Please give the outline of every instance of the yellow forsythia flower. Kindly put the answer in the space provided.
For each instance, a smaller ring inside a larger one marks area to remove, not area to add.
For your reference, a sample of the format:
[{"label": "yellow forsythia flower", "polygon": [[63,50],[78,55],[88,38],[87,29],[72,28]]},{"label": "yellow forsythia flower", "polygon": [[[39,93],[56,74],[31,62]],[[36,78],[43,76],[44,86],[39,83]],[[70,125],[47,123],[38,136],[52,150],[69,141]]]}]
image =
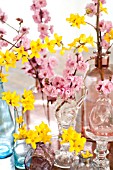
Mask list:
[{"label": "yellow forsythia flower", "polygon": [[23,112],[25,112],[27,110],[33,110],[34,109],[34,105],[35,99],[32,91],[31,90],[27,90],[25,89],[23,94],[22,97],[21,102],[24,109]]},{"label": "yellow forsythia flower", "polygon": [[20,116],[16,118],[16,122],[20,124],[24,121],[22,116]]},{"label": "yellow forsythia flower", "polygon": [[83,158],[86,158],[93,157],[93,153],[92,155],[88,150],[82,153],[81,154]]},{"label": "yellow forsythia flower", "polygon": [[8,81],[7,78],[8,74],[4,74],[0,72],[0,78],[2,82],[7,82]]},{"label": "yellow forsythia flower", "polygon": [[86,24],[85,20],[85,16],[81,16],[78,14],[70,14],[70,17],[65,19],[67,20],[65,21],[67,21],[72,25],[70,26],[76,27],[80,29],[80,25],[85,25]]}]

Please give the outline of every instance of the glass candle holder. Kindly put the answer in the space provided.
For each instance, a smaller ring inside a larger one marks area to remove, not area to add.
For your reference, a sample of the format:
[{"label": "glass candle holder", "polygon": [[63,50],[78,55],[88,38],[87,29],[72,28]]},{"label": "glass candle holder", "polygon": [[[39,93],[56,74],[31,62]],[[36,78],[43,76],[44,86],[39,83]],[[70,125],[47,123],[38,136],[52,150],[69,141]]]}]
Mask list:
[{"label": "glass candle holder", "polygon": [[24,163],[25,157],[29,149],[31,148],[29,144],[28,146],[25,142],[25,140],[18,140],[15,144],[14,149],[14,153],[15,167],[19,169],[25,169],[25,164]]}]

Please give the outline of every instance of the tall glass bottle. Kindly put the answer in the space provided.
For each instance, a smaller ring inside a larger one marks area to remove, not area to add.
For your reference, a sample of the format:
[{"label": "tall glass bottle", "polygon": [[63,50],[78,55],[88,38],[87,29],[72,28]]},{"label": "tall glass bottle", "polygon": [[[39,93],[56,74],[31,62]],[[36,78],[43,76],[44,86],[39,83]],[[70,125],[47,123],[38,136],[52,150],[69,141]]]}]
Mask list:
[{"label": "tall glass bottle", "polygon": [[[98,92],[96,90],[96,86],[99,80],[102,80],[102,78],[107,79],[108,79],[113,75],[113,71],[112,64],[110,66],[109,61],[109,57],[110,56],[106,55],[101,58],[101,61],[97,61],[97,59],[95,59],[95,65],[91,65],[86,75],[85,80],[85,85],[88,91],[88,92],[84,101],[83,109],[82,120],[82,132],[85,136],[85,127],[86,129],[88,125],[85,123],[83,122],[88,122],[84,120],[88,119],[89,115],[91,111],[94,106],[95,103],[99,96],[98,97]],[[111,100],[113,105],[113,93],[110,94],[110,98]],[[99,62],[101,65],[101,70],[100,67]]]},{"label": "tall glass bottle", "polygon": [[5,170],[15,170],[14,162],[13,149],[14,140],[13,140],[14,126],[14,125],[11,113],[9,107],[4,99],[3,101],[2,98],[2,92],[4,92],[3,84],[0,79],[0,169],[3,169],[3,166]]},{"label": "tall glass bottle", "polygon": [[[3,141],[1,140],[3,139],[9,141],[10,141],[10,145],[13,146],[13,138],[14,128],[14,124],[13,119],[11,114],[10,109],[5,100],[2,100],[2,92],[4,92],[3,84],[0,79],[0,141]],[[3,154],[1,153],[3,150],[2,148],[6,146],[4,142],[4,144],[1,142],[0,143],[0,154]],[[6,154],[7,156],[7,151]],[[5,158],[5,155],[4,156]]]}]

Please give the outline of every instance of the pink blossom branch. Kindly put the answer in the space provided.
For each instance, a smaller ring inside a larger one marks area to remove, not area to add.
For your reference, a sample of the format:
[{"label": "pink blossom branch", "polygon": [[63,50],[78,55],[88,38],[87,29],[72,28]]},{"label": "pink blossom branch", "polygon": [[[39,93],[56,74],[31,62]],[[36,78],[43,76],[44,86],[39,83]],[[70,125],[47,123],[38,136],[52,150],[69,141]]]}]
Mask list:
[{"label": "pink blossom branch", "polygon": [[85,22],[92,27],[96,30],[96,27],[90,23],[89,22]]},{"label": "pink blossom branch", "polygon": [[15,46],[16,47],[14,44],[7,40],[2,37],[0,37],[0,39],[6,42],[11,45]]},{"label": "pink blossom branch", "polygon": [[17,43],[23,36],[26,32],[24,32],[17,40],[12,46],[9,50],[11,50]]},{"label": "pink blossom branch", "polygon": [[108,47],[108,48],[106,52],[106,55],[108,53],[110,48],[112,47],[113,43]]},{"label": "pink blossom branch", "polygon": [[17,32],[18,32],[18,30],[14,28],[14,27],[9,24],[5,22],[4,21],[5,24]]}]

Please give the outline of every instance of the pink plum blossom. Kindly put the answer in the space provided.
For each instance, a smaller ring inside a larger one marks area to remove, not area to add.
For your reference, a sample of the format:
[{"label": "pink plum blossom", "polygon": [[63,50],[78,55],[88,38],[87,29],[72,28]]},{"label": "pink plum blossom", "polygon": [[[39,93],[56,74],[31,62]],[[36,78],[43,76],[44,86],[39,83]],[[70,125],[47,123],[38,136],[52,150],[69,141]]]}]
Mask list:
[{"label": "pink plum blossom", "polygon": [[2,49],[2,47],[7,47],[8,45],[8,43],[6,41],[2,40],[0,40],[0,49]]},{"label": "pink plum blossom", "polygon": [[38,0],[37,3],[38,8],[41,8],[46,6],[47,4],[46,0]]},{"label": "pink plum blossom", "polygon": [[2,36],[6,34],[6,31],[2,28],[0,28],[0,36]]},{"label": "pink plum blossom", "polygon": [[101,20],[99,23],[100,30],[103,32],[109,32],[113,26],[112,27],[112,22],[110,21]]},{"label": "pink plum blossom", "polygon": [[43,91],[47,96],[57,98],[58,94],[58,92],[56,88],[54,86],[48,85],[49,86],[45,86],[43,89]]},{"label": "pink plum blossom", "polygon": [[53,68],[58,65],[58,59],[56,57],[52,56],[53,57],[49,57],[49,65],[52,69]]},{"label": "pink plum blossom", "polygon": [[105,49],[108,49],[110,45],[108,42],[103,39],[102,40],[101,44],[100,42],[101,46]]},{"label": "pink plum blossom", "polygon": [[30,9],[34,11],[38,9],[38,1],[37,0],[33,0],[33,4],[31,5]]},{"label": "pink plum blossom", "polygon": [[81,90],[83,86],[83,77],[81,76],[75,76],[73,82],[73,87],[75,87],[75,91],[77,91],[77,92]]},{"label": "pink plum blossom", "polygon": [[38,11],[35,11],[33,16],[32,16],[35,23],[36,23],[40,24],[42,21],[40,15],[40,10],[36,10]]},{"label": "pink plum blossom", "polygon": [[[17,35],[16,37],[13,38],[13,41],[18,41],[17,46],[20,47],[21,45],[24,46],[25,49],[26,50],[30,48],[30,39],[27,38],[26,35],[24,35],[22,36],[22,34]],[[22,37],[21,36],[22,36]],[[21,38],[20,38],[21,37]],[[18,40],[19,40],[19,41]]]},{"label": "pink plum blossom", "polygon": [[113,83],[108,79],[106,79],[102,81],[99,81],[96,87],[96,90],[100,92],[102,92],[106,95],[110,93],[111,93],[111,92],[113,89]]},{"label": "pink plum blossom", "polygon": [[56,77],[53,77],[52,81],[52,85],[56,87],[57,88],[61,88],[65,85],[65,81],[63,77],[59,76],[54,76]]},{"label": "pink plum blossom", "polygon": [[49,17],[49,12],[45,9],[46,10],[42,10],[42,15],[44,19],[44,23],[48,23],[51,19],[50,15]]},{"label": "pink plum blossom", "polygon": [[66,63],[66,67],[72,69],[76,69],[77,65],[77,63],[71,58],[69,58]]},{"label": "pink plum blossom", "polygon": [[[100,0],[101,3],[104,4],[106,3],[106,0]],[[96,3],[98,3],[98,0],[91,0],[94,1]]]},{"label": "pink plum blossom", "polygon": [[78,71],[85,72],[87,70],[88,66],[88,61],[87,63],[83,61],[79,61],[77,64],[77,69]]},{"label": "pink plum blossom", "polygon": [[29,29],[31,28],[22,27],[20,31],[21,34],[25,34],[23,33],[28,34],[29,33]]},{"label": "pink plum blossom", "polygon": [[94,14],[95,16],[97,11],[97,7],[94,3],[90,3],[86,5],[86,12],[88,16],[92,17]]},{"label": "pink plum blossom", "polygon": [[33,3],[30,8],[31,8],[31,10],[35,11],[36,10],[42,8],[40,7],[45,7],[47,5],[46,0],[33,0]]},{"label": "pink plum blossom", "polygon": [[70,88],[61,88],[59,91],[59,96],[61,96],[61,98],[65,100],[71,97],[73,94]]},{"label": "pink plum blossom", "polygon": [[48,70],[46,69],[41,69],[38,75],[39,77],[39,78],[43,79],[44,77],[48,77]]},{"label": "pink plum blossom", "polygon": [[76,61],[83,61],[83,57],[82,53],[79,53],[76,58]]},{"label": "pink plum blossom", "polygon": [[48,35],[48,26],[46,24],[42,24],[42,23],[38,25],[38,30],[40,33],[40,38],[44,39],[46,35],[47,37]]},{"label": "pink plum blossom", "polygon": [[64,77],[68,77],[68,76],[73,74],[73,70],[69,68],[67,68],[63,70],[63,75]]},{"label": "pink plum blossom", "polygon": [[50,25],[50,28],[49,29],[51,34],[53,34],[54,31],[53,26],[54,25]]},{"label": "pink plum blossom", "polygon": [[0,8],[0,20],[3,24],[4,23],[7,21],[7,16]]}]

